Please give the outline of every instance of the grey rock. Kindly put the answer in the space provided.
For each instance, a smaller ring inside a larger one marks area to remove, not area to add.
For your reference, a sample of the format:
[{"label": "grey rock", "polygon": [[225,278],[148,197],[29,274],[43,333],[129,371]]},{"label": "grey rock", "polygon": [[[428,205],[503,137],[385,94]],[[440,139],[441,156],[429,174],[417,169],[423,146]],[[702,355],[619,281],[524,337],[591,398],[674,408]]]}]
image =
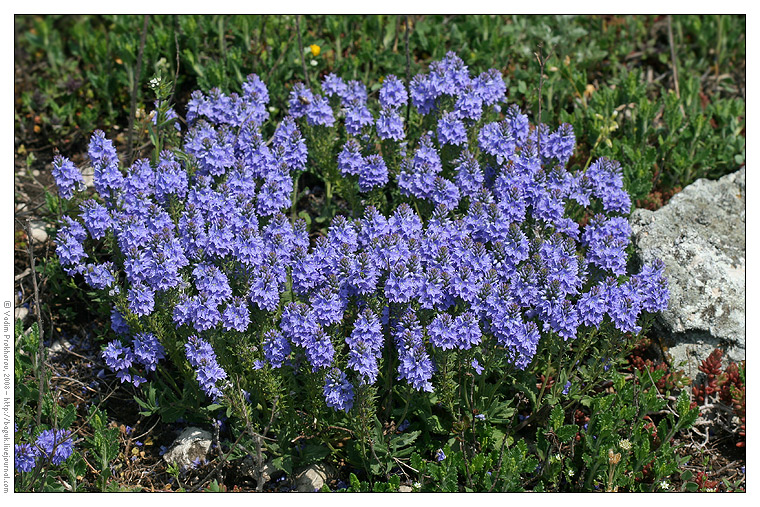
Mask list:
[{"label": "grey rock", "polygon": [[48,234],[46,230],[46,226],[44,222],[35,221],[30,223],[31,233],[33,241],[38,243],[42,243],[46,242],[48,238]]},{"label": "grey rock", "polygon": [[29,314],[29,309],[23,306],[20,306],[15,308],[15,319],[19,319],[23,322],[26,320],[30,313]]},{"label": "grey rock", "polygon": [[206,460],[212,441],[212,435],[207,431],[194,427],[188,427],[175,440],[168,451],[164,454],[163,459],[170,464],[174,463],[183,467],[192,467],[195,460]]},{"label": "grey rock", "polygon": [[739,361],[745,359],[745,256],[746,248],[745,167],[716,181],[699,179],[672,198],[668,204],[655,212],[637,208],[631,215],[632,240],[638,260],[643,264],[650,264],[656,259],[661,259],[665,266],[664,271],[669,283],[670,300],[667,310],[658,315],[655,325],[665,338],[674,366],[680,366],[691,379],[696,378],[700,363],[717,347],[724,348],[726,361]]},{"label": "grey rock", "polygon": [[317,463],[309,466],[298,473],[295,478],[295,487],[298,492],[311,492],[318,491],[325,484],[336,477],[336,470],[331,465],[324,463]]},{"label": "grey rock", "polygon": [[61,338],[54,341],[52,345],[48,348],[51,355],[56,355],[61,353],[65,351],[71,350],[72,346],[68,340],[64,338]]},{"label": "grey rock", "polygon": [[413,492],[413,488],[411,486],[405,485],[400,485],[399,488],[399,492]]}]

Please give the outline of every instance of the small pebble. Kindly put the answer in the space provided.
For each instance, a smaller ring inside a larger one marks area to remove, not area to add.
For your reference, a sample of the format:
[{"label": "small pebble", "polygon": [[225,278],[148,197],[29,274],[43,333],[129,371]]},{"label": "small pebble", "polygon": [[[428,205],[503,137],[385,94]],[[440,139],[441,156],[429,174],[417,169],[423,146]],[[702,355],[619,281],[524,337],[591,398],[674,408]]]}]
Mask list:
[{"label": "small pebble", "polygon": [[31,234],[34,241],[38,243],[43,243],[47,241],[48,235],[45,229],[45,224],[42,222],[31,222]]},{"label": "small pebble", "polygon": [[16,307],[15,310],[15,319],[19,319],[23,321],[22,322],[26,319],[29,314],[29,310],[25,307],[21,306],[23,307]]}]

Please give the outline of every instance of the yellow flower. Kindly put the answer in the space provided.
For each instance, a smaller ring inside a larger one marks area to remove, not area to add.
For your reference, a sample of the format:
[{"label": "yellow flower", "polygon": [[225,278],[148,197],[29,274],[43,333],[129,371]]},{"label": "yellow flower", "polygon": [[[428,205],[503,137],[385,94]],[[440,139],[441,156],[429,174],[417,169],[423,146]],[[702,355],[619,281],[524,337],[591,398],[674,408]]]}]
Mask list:
[{"label": "yellow flower", "polygon": [[316,44],[311,44],[310,47],[311,52],[314,57],[319,56],[321,50],[320,46]]}]

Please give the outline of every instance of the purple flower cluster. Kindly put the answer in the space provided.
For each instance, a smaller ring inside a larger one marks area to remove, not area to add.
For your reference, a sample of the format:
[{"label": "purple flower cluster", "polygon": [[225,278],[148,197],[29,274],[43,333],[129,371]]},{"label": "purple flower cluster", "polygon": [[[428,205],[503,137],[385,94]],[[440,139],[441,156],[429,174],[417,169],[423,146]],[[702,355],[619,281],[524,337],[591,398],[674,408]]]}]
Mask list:
[{"label": "purple flower cluster", "polygon": [[449,52],[441,61],[431,63],[429,74],[419,74],[413,78],[410,88],[410,92],[412,103],[420,114],[424,115],[435,111],[439,106],[441,101],[447,96],[453,98],[455,103],[454,109],[460,117],[475,120],[480,119],[484,107],[494,107],[506,99],[506,86],[500,73],[494,68],[474,78],[470,76],[469,70],[462,60],[453,52]]},{"label": "purple flower cluster", "polygon": [[37,464],[38,459],[45,463],[49,463],[55,465],[59,465],[68,459],[73,453],[73,443],[69,431],[65,430],[50,429],[43,431],[38,435],[34,444],[26,443],[14,444],[15,469],[20,472],[29,472],[33,470]]},{"label": "purple flower cluster", "polygon": [[218,89],[212,89],[207,96],[199,91],[193,92],[187,106],[186,120],[190,125],[203,118],[212,124],[240,126],[249,123],[256,125],[261,125],[268,119],[269,113],[266,107],[269,101],[269,95],[266,86],[257,75],[251,73],[243,84],[243,95],[233,94],[227,96]]},{"label": "purple flower cluster", "polygon": [[377,154],[362,155],[360,144],[354,139],[348,139],[338,156],[338,168],[343,176],[349,175],[358,176],[358,184],[361,192],[367,192],[375,188],[385,186],[389,180],[389,176],[387,167],[382,157]]},{"label": "purple flower cluster", "polygon": [[65,199],[70,199],[74,196],[74,191],[80,191],[84,189],[84,179],[81,173],[71,161],[57,154],[53,161],[53,167],[52,174],[56,182],[60,196]]},{"label": "purple flower cluster", "polygon": [[[181,334],[213,332],[216,328],[245,333],[251,322],[251,309],[275,310],[287,280],[286,266],[290,265],[298,248],[307,248],[309,242],[304,221],[293,224],[279,212],[290,207],[294,173],[305,170],[307,158],[306,143],[292,117],[279,123],[270,142],[265,142],[260,129],[269,116],[266,107],[269,97],[265,84],[252,74],[243,85],[243,95],[226,95],[218,90],[194,93],[188,106],[187,118],[190,128],[182,142],[186,156],[180,159],[171,151],[163,151],[155,164],[141,158],[122,173],[113,144],[99,131],[92,137],[88,153],[95,172],[95,186],[102,199],[90,199],[81,203],[79,217],[65,217],[57,237],[57,251],[63,268],[71,275],[81,274],[91,287],[109,291],[132,314],[146,323],[157,313],[168,313]],[[134,347],[112,342],[103,353],[107,363],[123,380],[139,385],[146,380],[134,367],[152,371],[164,353],[159,343],[154,351],[138,334]],[[71,198],[83,179],[71,162],[61,157],[53,165],[62,198]],[[88,250],[109,236],[115,241],[121,256],[102,263],[89,262]],[[388,170],[372,158],[368,158],[367,185],[385,184]],[[119,334],[130,336],[124,314],[114,313],[112,325]],[[233,293],[231,280],[244,280]]]},{"label": "purple flower cluster", "polygon": [[408,94],[405,85],[400,79],[393,75],[389,75],[384,78],[382,86],[379,93],[379,101],[381,110],[376,122],[376,131],[380,139],[392,139],[399,142],[405,138],[403,119],[401,115],[401,108],[407,104],[408,98]]},{"label": "purple flower cluster", "polygon": [[295,118],[299,118],[305,116],[309,125],[319,125],[328,127],[332,127],[335,121],[332,109],[327,99],[320,95],[314,95],[311,90],[307,88],[301,83],[297,83],[291,92],[289,100],[290,114]]},{"label": "purple flower cluster", "polygon": [[[533,129],[516,105],[500,113],[506,90],[501,74],[494,69],[472,78],[462,60],[452,53],[412,80],[409,91],[396,76],[386,76],[379,92],[380,113],[376,120],[370,111],[366,86],[328,74],[321,83],[324,97],[296,84],[289,95],[289,116],[278,125],[271,140],[262,138],[269,93],[257,76],[248,77],[243,96],[193,93],[187,117],[190,127],[183,144],[187,157],[162,152],[155,167],[147,160],[137,161],[122,176],[111,144],[98,133],[90,144],[90,157],[99,172],[96,183],[103,199],[83,202],[80,220],[66,218],[58,236],[58,255],[69,274],[82,274],[92,287],[111,290],[121,303],[111,317],[113,329],[129,337],[129,320],[148,330],[155,316],[171,319],[176,336],[190,336],[184,349],[203,391],[214,399],[221,397],[228,358],[217,358],[211,344],[222,331],[256,338],[256,369],[298,372],[303,367],[324,380],[323,394],[329,407],[347,412],[353,405],[354,387],[377,382],[383,360],[397,363],[396,377],[418,391],[432,392],[439,359],[456,351],[478,375],[484,371],[476,359],[483,350],[498,351],[519,370],[529,366],[542,338],[571,340],[591,328],[613,327],[621,333],[638,332],[639,314],[665,309],[669,295],[661,264],[646,267],[623,282],[630,231],[624,215],[631,209],[619,164],[601,158],[584,171],[570,172],[567,168],[576,140],[571,126],[563,125],[553,133],[545,124]],[[347,134],[337,156],[337,170],[366,193],[394,184],[405,201],[386,215],[368,205],[360,217],[335,216],[326,234],[310,240],[304,220],[290,221],[281,211],[290,206],[294,175],[306,169],[308,150],[298,127],[334,127],[341,117]],[[130,347],[111,341],[102,356],[123,381],[146,382],[136,371],[154,371],[165,352],[152,333],[137,333]],[[409,99],[420,115],[434,114],[433,128],[407,149],[400,111]],[[109,263],[89,264],[85,244],[112,236],[121,254]],[[63,160],[58,163],[62,196],[77,180]],[[571,199],[592,217],[581,226],[566,215]],[[397,165],[386,164],[387,146],[398,150]],[[423,216],[410,205],[419,201],[429,203]]]},{"label": "purple flower cluster", "polygon": [[227,372],[217,363],[217,357],[211,345],[207,342],[193,334],[185,345],[185,354],[188,361],[195,371],[197,380],[201,388],[208,396],[214,400],[220,398],[223,394],[220,384],[227,378]]},{"label": "purple flower cluster", "polygon": [[341,410],[348,412],[353,406],[354,393],[352,384],[347,379],[346,374],[337,368],[333,368],[326,374],[323,392],[327,406],[336,410]]},{"label": "purple flower cluster", "polygon": [[138,333],[133,337],[132,346],[125,346],[118,340],[114,340],[109,343],[101,354],[107,366],[116,373],[121,382],[131,382],[138,388],[142,383],[147,382],[146,378],[133,371],[141,366],[147,372],[155,371],[159,361],[165,357],[165,349],[152,333]]},{"label": "purple flower cluster", "polygon": [[21,472],[29,472],[33,470],[36,465],[36,461],[38,454],[37,449],[28,443],[14,444],[14,462],[16,471]]}]

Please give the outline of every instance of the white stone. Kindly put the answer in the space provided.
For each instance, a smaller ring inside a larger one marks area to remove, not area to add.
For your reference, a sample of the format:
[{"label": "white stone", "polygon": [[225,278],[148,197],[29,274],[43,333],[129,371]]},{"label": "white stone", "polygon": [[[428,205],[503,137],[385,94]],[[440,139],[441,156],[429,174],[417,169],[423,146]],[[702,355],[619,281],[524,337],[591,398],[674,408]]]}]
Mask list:
[{"label": "white stone", "polygon": [[195,427],[188,427],[175,440],[168,451],[164,454],[163,459],[170,464],[174,463],[180,466],[189,468],[195,465],[192,463],[197,460],[206,460],[212,441],[212,437],[209,432]]},{"label": "white stone", "polygon": [[65,350],[69,350],[73,347],[67,339],[63,338],[57,340],[51,345],[49,349],[50,353],[54,355],[62,352]]},{"label": "white stone", "polygon": [[23,322],[29,316],[29,312],[28,308],[27,308],[23,306],[19,307],[15,307],[15,318],[16,320],[20,319]]},{"label": "white stone", "polygon": [[30,222],[31,235],[34,242],[39,243],[45,243],[48,238],[48,234],[46,230],[46,223],[38,221]]},{"label": "white stone", "polygon": [[336,472],[332,466],[324,463],[320,463],[311,465],[296,475],[295,482],[296,490],[300,492],[311,492],[318,491],[325,484],[334,477]]}]

